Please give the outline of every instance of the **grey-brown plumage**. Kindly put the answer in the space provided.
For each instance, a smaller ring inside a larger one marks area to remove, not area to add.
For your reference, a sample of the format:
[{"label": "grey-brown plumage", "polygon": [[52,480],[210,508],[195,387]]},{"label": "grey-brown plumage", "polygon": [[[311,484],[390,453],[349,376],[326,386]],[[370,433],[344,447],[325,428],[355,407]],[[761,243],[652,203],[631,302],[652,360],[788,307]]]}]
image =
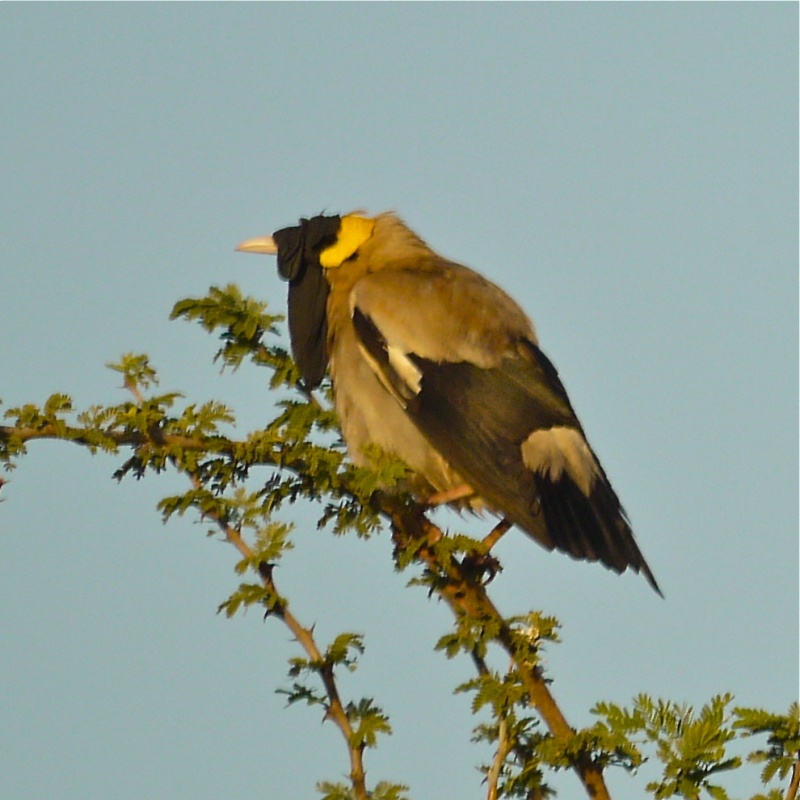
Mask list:
[{"label": "grey-brown plumage", "polygon": [[327,360],[343,434],[353,461],[365,464],[364,445],[375,444],[403,459],[412,468],[416,490],[423,495],[450,491],[466,484],[476,493],[472,500],[505,517],[549,549],[555,548],[582,560],[599,561],[619,573],[629,567],[644,574],[655,590],[661,592],[635,541],[624,511],[585,435],[554,367],[539,348],[534,326],[521,308],[502,290],[472,270],[439,257],[394,214],[383,214],[373,218],[354,213],[343,217],[317,217],[239,246],[244,251],[277,253],[281,274],[290,280],[290,322],[294,355],[310,384],[318,383]]}]

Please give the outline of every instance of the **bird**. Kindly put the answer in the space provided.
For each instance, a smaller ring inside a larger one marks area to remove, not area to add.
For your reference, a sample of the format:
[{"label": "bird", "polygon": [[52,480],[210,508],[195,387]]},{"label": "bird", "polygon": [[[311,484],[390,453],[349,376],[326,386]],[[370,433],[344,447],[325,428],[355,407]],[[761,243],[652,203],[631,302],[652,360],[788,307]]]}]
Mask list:
[{"label": "bird", "polygon": [[332,381],[334,402],[349,455],[357,465],[369,465],[365,447],[373,444],[403,460],[411,470],[413,491],[430,504],[447,503],[490,511],[501,518],[498,535],[515,525],[548,550],[558,550],[580,560],[599,562],[619,574],[628,569],[643,575],[658,595],[662,592],[635,539],[625,511],[584,432],[557,371],[541,348],[532,320],[504,290],[474,270],[437,254],[392,211],[372,216],[360,211],[341,215],[319,215],[237,245],[237,251],[276,255],[279,275],[288,282],[288,324],[293,355],[308,390],[320,384],[327,370]]}]

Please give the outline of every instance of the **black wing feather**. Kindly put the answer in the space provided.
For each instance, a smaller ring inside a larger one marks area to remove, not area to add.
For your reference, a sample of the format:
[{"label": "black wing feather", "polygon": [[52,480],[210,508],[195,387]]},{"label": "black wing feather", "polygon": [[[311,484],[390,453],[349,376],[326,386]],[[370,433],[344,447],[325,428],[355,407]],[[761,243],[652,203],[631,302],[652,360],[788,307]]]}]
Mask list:
[{"label": "black wing feather", "polygon": [[[568,417],[563,413],[553,413],[549,404],[543,403],[541,390],[533,397],[520,382],[521,358],[506,358],[498,368],[484,369],[468,363],[437,363],[411,355],[411,359],[422,374],[420,391],[407,407],[408,414],[430,442],[489,504],[547,547],[554,547],[579,559],[598,560],[619,573],[629,567],[643,572],[655,590],[660,590],[636,542],[620,502],[602,469],[588,497],[565,471],[554,481],[548,475],[531,472],[523,462],[520,446],[533,431],[566,424]],[[581,429],[572,414],[572,426]]]},{"label": "black wing feather", "polygon": [[356,308],[353,321],[359,338],[408,414],[430,443],[483,499],[547,548],[556,548],[577,558],[600,562],[620,573],[629,566],[643,572],[656,591],[660,591],[635,541],[623,508],[601,467],[589,498],[565,471],[555,480],[526,468],[520,447],[533,431],[558,426],[572,427],[584,435],[555,368],[534,342],[518,341],[518,354],[505,357],[497,368],[482,368],[468,362],[437,362],[411,353],[406,356],[421,374],[419,392],[412,392],[390,362],[386,340],[371,320]]}]

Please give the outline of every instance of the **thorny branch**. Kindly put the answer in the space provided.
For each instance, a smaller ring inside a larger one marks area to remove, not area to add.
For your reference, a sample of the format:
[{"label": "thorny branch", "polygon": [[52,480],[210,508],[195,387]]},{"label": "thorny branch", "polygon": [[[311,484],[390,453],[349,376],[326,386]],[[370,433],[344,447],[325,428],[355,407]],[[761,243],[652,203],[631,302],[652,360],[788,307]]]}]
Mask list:
[{"label": "thorny branch", "polygon": [[799,754],[792,766],[792,771],[790,783],[786,791],[785,800],[795,800],[798,794],[798,790],[800,790],[800,756]]},{"label": "thorny branch", "polygon": [[[285,599],[281,599],[271,607],[270,614],[284,622],[313,664],[321,665],[319,672],[327,700],[325,717],[331,719],[341,732],[347,746],[351,769],[350,778],[355,800],[368,800],[369,795],[366,788],[366,773],[363,762],[364,743],[353,744],[353,728],[340,697],[332,664],[327,663],[315,640],[311,629],[302,625],[289,609]],[[208,440],[165,433],[154,425],[148,432],[111,430],[104,431],[103,435],[117,446],[128,446],[134,449],[147,444],[168,448],[177,446],[183,450],[206,451],[210,450]],[[88,446],[92,443],[86,428],[46,424],[36,427],[0,426],[0,442],[14,440],[24,443],[36,439],[65,439]],[[253,558],[254,553],[237,528],[231,525],[223,514],[210,510],[203,515],[217,524],[228,542],[236,548],[243,558]],[[258,571],[262,583],[272,597],[281,598],[274,581],[271,565],[261,563]],[[177,470],[185,473],[196,490],[203,487],[203,482],[197,474],[179,465],[171,458],[173,464]],[[215,452],[232,455],[241,442],[218,440]],[[136,384],[126,379],[125,386],[140,406],[146,401]],[[6,482],[0,477],[0,489]]]},{"label": "thorny branch", "polygon": [[[376,491],[370,500],[359,499],[391,522],[393,539],[398,550],[407,550],[437,580],[431,587],[450,607],[457,621],[468,620],[493,632],[485,638],[496,642],[508,654],[532,704],[558,744],[567,749],[577,733],[568,723],[552,695],[535,655],[529,658],[520,646],[519,632],[499,612],[487,594],[485,583],[473,564],[437,546],[445,534],[425,516],[425,508]],[[194,455],[188,467],[179,453],[206,454],[249,466],[265,466],[307,477],[308,465],[294,449],[281,450],[272,438],[260,444],[255,457],[249,441],[237,441],[221,435],[206,435],[191,427],[180,427],[163,417],[141,427],[116,419],[93,426],[71,426],[54,414],[19,417],[19,426],[0,426],[0,453],[20,454],[26,442],[37,439],[57,439],[73,441],[94,451],[100,448],[115,452],[122,447],[155,451],[189,477],[195,492],[205,488],[202,472],[193,470],[198,461]],[[346,741],[349,756],[351,792],[355,800],[368,800],[363,762],[364,744],[355,740],[352,722],[339,696],[332,663],[318,648],[311,629],[305,627],[296,619],[277,590],[269,563],[258,564],[259,579],[272,599],[268,611],[287,626],[314,666],[324,686],[326,717],[334,721]],[[595,761],[588,749],[572,756],[572,765],[590,798],[606,800],[610,797],[603,778],[603,761]],[[487,774],[488,800],[494,800],[500,795],[500,775],[506,758],[513,749],[518,760],[525,761],[527,748],[514,743],[503,731],[504,719],[500,715],[496,757]],[[200,512],[213,521],[243,558],[257,560],[253,550],[243,538],[235,519],[228,518],[227,511],[210,509]],[[794,761],[785,800],[795,800],[800,788],[800,761]],[[147,402],[136,383],[126,378],[125,385],[141,408]],[[471,654],[479,676],[489,675],[489,669],[478,651]],[[304,392],[305,398],[319,410],[324,410],[312,393]],[[337,490],[343,497],[353,488],[345,481]],[[543,796],[536,787],[528,793],[531,800]],[[270,352],[259,353],[264,362],[269,364]]]},{"label": "thorny branch", "polygon": [[487,793],[487,800],[498,800],[498,787],[502,766],[511,749],[508,741],[507,724],[505,718],[501,717],[498,722],[498,735],[497,750],[491,766],[487,775],[488,792]]},{"label": "thorny branch", "polygon": [[[88,446],[91,442],[84,428],[67,426],[62,430],[52,423],[38,427],[17,427],[0,425],[0,442],[15,439],[23,443],[39,439],[67,439],[77,444]],[[161,434],[158,444],[178,447],[188,451],[206,452],[210,449],[208,441],[192,437],[170,434]],[[135,448],[144,444],[149,440],[146,435],[137,431],[110,431],[103,431],[103,436],[119,447],[129,446]],[[215,452],[231,454],[238,442],[221,440],[220,447]]]},{"label": "thorny branch", "polygon": [[[425,542],[416,551],[417,560],[433,572],[445,576],[446,582],[437,590],[457,618],[466,617],[479,621],[493,621],[499,631],[495,639],[516,663],[532,704],[559,743],[567,743],[574,733],[552,695],[540,668],[536,665],[522,662],[518,659],[512,630],[490,599],[483,584],[473,571],[453,557],[444,562],[435,551],[434,545],[445,534],[425,517],[422,507],[398,509],[392,498],[376,492],[375,499],[384,515],[391,520],[395,543],[404,548],[413,542]],[[348,744],[351,764],[351,777],[357,800],[367,798],[361,749],[350,746],[352,727],[340,700],[332,672],[323,670],[321,675],[329,703],[328,715],[340,729]],[[177,436],[159,431],[157,436],[136,432],[110,431],[105,434],[119,446],[138,447],[156,438],[159,446],[178,446],[185,450],[209,450],[208,442],[198,438]],[[89,443],[79,428],[68,428],[66,434],[50,425],[29,429],[0,426],[0,440],[13,437],[21,441],[43,438],[67,438],[79,444]],[[610,800],[601,770],[586,753],[576,759],[575,769],[589,796],[595,800]],[[302,626],[285,606],[279,606],[274,612],[289,628],[311,659],[320,662],[322,657],[309,629]],[[224,518],[218,517],[214,519],[229,540],[243,556],[252,556],[252,552],[237,530],[229,525]],[[213,448],[216,453],[232,453],[239,443],[228,440],[217,440]],[[275,590],[270,570],[261,570],[261,579],[267,589]],[[275,461],[264,464],[291,470],[300,466],[289,459],[279,465]],[[189,474],[196,489],[200,484],[200,478]]]},{"label": "thorny branch", "polygon": [[[271,605],[270,613],[285,624],[313,663],[322,665],[319,672],[327,699],[326,714],[340,730],[347,746],[351,769],[350,776],[355,800],[367,800],[366,775],[363,763],[364,744],[353,745],[353,728],[341,701],[332,664],[326,662],[316,643],[311,629],[304,627],[291,612],[284,598]],[[213,520],[225,535],[226,540],[234,546],[244,558],[252,558],[254,553],[237,528],[230,525],[226,517],[212,510],[205,512],[205,516]],[[271,564],[260,563],[258,572],[263,584],[273,598],[281,597],[275,584]],[[145,401],[137,385],[126,377],[125,385],[140,405]],[[186,473],[195,489],[202,489],[203,483],[198,475],[175,464],[176,468]],[[163,438],[158,430],[150,430],[149,435],[163,445]]]},{"label": "thorny branch", "polygon": [[[353,729],[340,698],[332,665],[325,663],[320,672],[327,698],[326,717],[331,719],[341,731],[347,745],[351,768],[350,777],[356,800],[367,800],[366,775],[363,763],[363,744],[352,746]],[[311,629],[302,625],[289,609],[286,601],[282,600],[272,606],[270,613],[286,625],[312,662],[323,664],[324,658],[316,643]],[[212,519],[222,531],[227,541],[233,545],[244,558],[253,558],[253,551],[235,527],[231,526],[225,518],[211,511],[205,515]],[[273,597],[281,597],[274,582],[273,571],[270,565],[262,563],[259,567],[259,574],[263,584]],[[194,488],[200,488],[202,483],[196,475],[189,475]]]},{"label": "thorny branch", "polygon": [[[516,664],[532,704],[558,742],[567,744],[575,732],[567,722],[548,687],[540,666],[519,660],[512,630],[488,596],[485,586],[465,564],[452,557],[445,563],[435,552],[433,546],[444,534],[419,511],[396,511],[389,506],[387,510],[391,517],[395,542],[401,547],[407,547],[413,540],[426,542],[416,550],[418,558],[433,572],[444,575],[446,580],[436,589],[457,618],[464,616],[483,622],[492,621],[499,630],[496,640]],[[594,800],[611,800],[604,781],[601,768],[592,761],[588,754],[581,754],[576,760],[574,768],[585,787],[588,796]]]},{"label": "thorny branch", "polygon": [[[353,729],[341,700],[335,678],[333,666],[325,661],[310,629],[303,626],[291,612],[284,598],[272,605],[270,613],[285,624],[313,663],[321,664],[320,675],[327,699],[326,714],[340,730],[347,746],[351,769],[350,776],[355,800],[367,800],[366,775],[363,763],[363,742],[356,746],[352,745]],[[233,545],[244,558],[252,558],[254,553],[237,528],[230,525],[226,517],[212,510],[206,512],[205,516],[215,522],[225,536],[226,541]],[[272,566],[261,563],[258,570],[262,583],[273,598],[281,597],[274,582]],[[140,405],[144,402],[144,398],[136,385],[126,378],[125,385]],[[186,473],[195,489],[202,489],[203,483],[197,474],[187,470],[181,470],[176,463],[176,468]],[[156,435],[160,445],[164,443],[162,436]],[[151,430],[150,435],[158,432]]]}]

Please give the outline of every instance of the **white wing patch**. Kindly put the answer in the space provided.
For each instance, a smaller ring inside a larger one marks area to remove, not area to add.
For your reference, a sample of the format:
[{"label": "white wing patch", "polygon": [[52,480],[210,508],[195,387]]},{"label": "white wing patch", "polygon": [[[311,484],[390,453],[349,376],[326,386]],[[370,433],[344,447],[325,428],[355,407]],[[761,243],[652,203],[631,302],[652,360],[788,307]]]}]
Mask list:
[{"label": "white wing patch", "polygon": [[411,391],[415,395],[419,393],[421,387],[420,383],[422,376],[421,372],[402,349],[389,345],[387,349],[389,362],[391,366]]},{"label": "white wing patch", "polygon": [[561,426],[556,426],[535,431],[520,445],[524,464],[529,469],[547,477],[555,483],[566,472],[586,496],[590,495],[600,469],[585,439],[577,429]]},{"label": "white wing patch", "polygon": [[[408,357],[408,353],[411,349],[399,336],[399,332],[392,329],[390,317],[379,322],[368,309],[362,307],[357,301],[357,292],[355,288],[349,295],[349,301],[351,317],[355,314],[356,307],[378,329],[386,345],[386,353],[388,364],[379,362],[359,340],[358,345],[361,354],[384,386],[405,409],[409,400],[420,392],[422,373]],[[386,330],[387,323],[390,329]]]},{"label": "white wing patch", "polygon": [[409,400],[420,391],[422,374],[402,350],[396,347],[388,346],[387,351],[389,365],[394,374],[390,376],[363,345],[359,342],[358,347],[361,354],[371,369],[384,387],[405,410]]}]

